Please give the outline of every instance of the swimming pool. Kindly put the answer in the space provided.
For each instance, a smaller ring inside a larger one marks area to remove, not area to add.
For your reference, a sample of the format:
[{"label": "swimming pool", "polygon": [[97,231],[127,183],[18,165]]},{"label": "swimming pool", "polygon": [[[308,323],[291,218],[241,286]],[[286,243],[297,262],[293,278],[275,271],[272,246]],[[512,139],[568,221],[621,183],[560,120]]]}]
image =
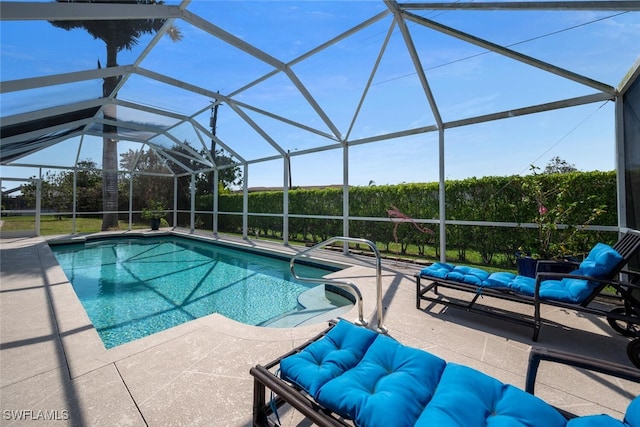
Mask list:
[{"label": "swimming pool", "polygon": [[[303,283],[291,277],[288,260],[230,248],[212,243],[174,236],[95,240],[73,244],[51,245],[52,250],[106,347],[110,348],[213,313],[218,313],[245,324],[267,326],[295,326],[285,320],[289,316],[297,322],[325,311],[353,304],[350,300],[338,294],[325,293],[322,285]],[[305,277],[320,278],[336,269],[303,264],[296,267],[296,274]],[[302,306],[298,300],[315,300],[316,307]],[[300,298],[307,293],[312,297]]]}]

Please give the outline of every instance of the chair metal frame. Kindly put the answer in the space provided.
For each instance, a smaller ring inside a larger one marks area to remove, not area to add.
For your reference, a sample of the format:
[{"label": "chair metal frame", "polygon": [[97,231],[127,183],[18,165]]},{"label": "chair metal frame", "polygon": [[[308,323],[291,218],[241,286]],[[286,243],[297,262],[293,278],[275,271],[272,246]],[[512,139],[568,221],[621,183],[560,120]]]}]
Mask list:
[{"label": "chair metal frame", "polygon": [[[564,261],[542,261],[538,263],[534,295],[532,296],[517,293],[512,290],[489,288],[456,281],[432,277],[419,273],[415,275],[416,283],[416,308],[421,310],[421,301],[427,301],[494,317],[533,328],[532,341],[537,341],[542,323],[541,308],[543,304],[607,317],[610,324],[619,332],[625,333],[616,327],[616,322],[623,322],[631,330],[633,325],[640,325],[640,301],[633,294],[634,289],[640,289],[640,284],[616,279],[633,256],[640,251],[640,232],[635,230],[627,230],[613,247],[624,259],[615,267],[607,278],[600,278],[571,274],[566,269],[574,270],[578,264]],[[582,303],[571,303],[541,298],[539,294],[541,283],[545,280],[564,278],[582,279],[599,283]],[[593,300],[608,286],[613,287],[624,304],[624,310],[607,310],[593,305]],[[533,306],[532,315],[502,309],[485,304],[476,304],[480,297],[487,296]],[[439,288],[446,288],[473,294],[472,300],[465,300],[459,297],[450,297],[439,294]],[[421,284],[423,279],[432,281],[426,285]],[[426,296],[431,290],[436,296]],[[634,336],[635,332],[629,332],[627,336]],[[551,271],[540,271],[543,269]]]},{"label": "chair metal frame", "polygon": [[[280,378],[277,372],[281,360],[299,352],[314,342],[321,339],[335,326],[336,322],[331,321],[326,329],[311,339],[269,363],[252,367],[249,372],[254,378],[253,401],[253,425],[257,427],[272,427],[279,426],[278,421],[273,419],[277,414],[278,409],[287,404],[305,416],[316,425],[323,427],[341,427],[353,425],[350,421],[330,411],[318,403],[310,396],[298,387]],[[541,361],[553,362],[597,372],[640,383],[640,370],[606,361],[567,352],[536,346],[531,349],[525,378],[525,390],[533,395]],[[554,407],[567,419],[574,418],[576,414]]]}]

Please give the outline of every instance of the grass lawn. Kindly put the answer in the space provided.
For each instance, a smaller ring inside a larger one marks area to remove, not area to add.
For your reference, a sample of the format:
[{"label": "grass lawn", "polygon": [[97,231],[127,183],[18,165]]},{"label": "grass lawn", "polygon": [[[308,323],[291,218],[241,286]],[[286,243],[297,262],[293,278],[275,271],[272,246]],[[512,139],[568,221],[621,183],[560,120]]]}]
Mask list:
[{"label": "grass lawn", "polygon": [[[72,218],[63,217],[60,219],[55,216],[47,216],[43,215],[40,219],[40,234],[44,236],[64,234],[68,234],[72,233]],[[35,217],[31,216],[2,216],[2,231],[18,231],[35,230]],[[76,232],[79,233],[101,232],[102,218],[76,217]],[[141,229],[150,228],[146,222],[138,224],[132,223],[132,229]],[[129,227],[127,222],[120,221],[120,226],[123,231]]]}]

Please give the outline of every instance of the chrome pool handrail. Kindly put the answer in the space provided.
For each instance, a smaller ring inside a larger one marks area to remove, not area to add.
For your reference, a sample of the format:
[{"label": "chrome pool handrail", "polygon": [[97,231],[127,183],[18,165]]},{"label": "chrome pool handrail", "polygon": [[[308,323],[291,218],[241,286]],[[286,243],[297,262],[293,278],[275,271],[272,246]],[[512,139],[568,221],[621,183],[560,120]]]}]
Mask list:
[{"label": "chrome pool handrail", "polygon": [[383,323],[382,295],[381,262],[381,257],[379,252],[374,243],[366,239],[341,236],[336,236],[306,249],[293,256],[290,261],[290,270],[292,274],[296,279],[309,282],[325,284],[328,283],[349,291],[354,291],[357,302],[359,319],[356,323],[365,327],[368,322],[363,318],[362,294],[356,285],[351,282],[328,278],[310,278],[298,276],[295,271],[295,261],[303,256],[307,256],[308,253],[337,241],[365,244],[369,246],[374,252],[376,259],[376,280],[377,300],[376,304],[377,320],[377,331],[381,333],[386,333],[387,329]]}]

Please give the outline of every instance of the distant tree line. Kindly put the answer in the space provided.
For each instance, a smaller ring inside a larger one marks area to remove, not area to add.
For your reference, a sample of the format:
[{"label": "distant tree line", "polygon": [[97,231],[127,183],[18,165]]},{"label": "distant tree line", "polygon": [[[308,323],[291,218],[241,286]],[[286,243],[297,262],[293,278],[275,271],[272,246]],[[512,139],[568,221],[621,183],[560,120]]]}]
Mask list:
[{"label": "distant tree line", "polygon": [[[122,172],[118,185],[119,200],[118,211],[129,211],[130,177],[133,181],[132,190],[133,210],[141,210],[151,205],[161,205],[168,209],[173,207],[174,193],[173,173],[183,173],[182,169],[165,161],[152,150],[135,151],[131,150],[120,154],[120,170],[128,172]],[[76,169],[76,212],[101,212],[103,208],[102,188],[103,182],[103,175],[95,161],[88,159],[78,162]],[[70,170],[46,171],[41,184],[41,209],[46,212],[73,212],[73,202],[74,171]],[[238,167],[234,166],[219,170],[219,192],[229,192],[230,187],[240,185],[242,181]],[[182,176],[177,179],[177,192],[179,209],[189,209],[191,194],[191,176]],[[195,175],[196,194],[200,196],[213,194],[212,172],[202,172]],[[21,186],[22,200],[29,206],[35,207],[36,193],[36,181]],[[220,166],[232,164],[232,159],[221,150],[216,153],[216,164]],[[185,158],[185,148],[177,146],[172,149],[172,153],[177,157]],[[198,165],[189,165],[195,168]]]}]

